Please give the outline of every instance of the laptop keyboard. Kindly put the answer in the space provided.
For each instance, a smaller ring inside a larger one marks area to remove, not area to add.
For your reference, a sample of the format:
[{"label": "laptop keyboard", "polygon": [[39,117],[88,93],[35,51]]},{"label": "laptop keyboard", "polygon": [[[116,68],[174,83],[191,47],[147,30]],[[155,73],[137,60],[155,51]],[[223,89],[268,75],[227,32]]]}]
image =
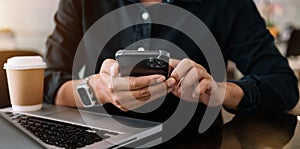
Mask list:
[{"label": "laptop keyboard", "polygon": [[118,133],[105,130],[98,129],[72,124],[48,119],[20,114],[10,112],[6,112],[6,116],[10,117],[13,122],[18,124],[29,131],[43,142],[49,145],[52,145],[57,147],[66,148],[81,148],[87,145],[89,145],[102,140],[109,138],[112,136],[118,135]]}]

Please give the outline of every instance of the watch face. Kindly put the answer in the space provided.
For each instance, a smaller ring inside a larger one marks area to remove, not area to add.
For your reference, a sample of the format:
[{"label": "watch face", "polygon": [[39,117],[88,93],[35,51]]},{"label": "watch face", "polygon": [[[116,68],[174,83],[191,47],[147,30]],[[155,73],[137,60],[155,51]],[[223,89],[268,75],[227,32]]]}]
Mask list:
[{"label": "watch face", "polygon": [[85,89],[84,88],[80,88],[79,87],[78,92],[84,105],[87,106],[92,105],[91,100],[90,100],[88,95]]}]

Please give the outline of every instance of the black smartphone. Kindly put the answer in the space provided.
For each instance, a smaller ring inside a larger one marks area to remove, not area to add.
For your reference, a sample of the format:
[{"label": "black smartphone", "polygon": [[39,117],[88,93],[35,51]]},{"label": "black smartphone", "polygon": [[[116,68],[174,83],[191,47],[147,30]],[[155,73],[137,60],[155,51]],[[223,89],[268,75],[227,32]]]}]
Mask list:
[{"label": "black smartphone", "polygon": [[115,58],[119,65],[120,73],[121,76],[141,76],[157,74],[164,75],[167,79],[169,76],[169,63],[170,55],[168,52],[161,50],[147,50],[143,51],[133,50],[120,50],[116,52],[115,57]]}]

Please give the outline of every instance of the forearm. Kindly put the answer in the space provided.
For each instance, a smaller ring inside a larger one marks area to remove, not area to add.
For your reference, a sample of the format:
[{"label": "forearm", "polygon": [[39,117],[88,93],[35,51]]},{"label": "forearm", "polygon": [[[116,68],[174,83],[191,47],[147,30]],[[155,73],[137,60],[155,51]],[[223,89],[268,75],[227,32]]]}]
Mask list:
[{"label": "forearm", "polygon": [[79,95],[77,93],[76,88],[77,86],[80,82],[80,80],[74,80],[72,81],[68,81],[63,84],[59,89],[56,95],[55,102],[56,105],[59,105],[73,107],[81,107],[83,106],[80,99]]},{"label": "forearm", "polygon": [[[83,107],[83,105],[80,97],[77,91],[77,86],[84,80],[73,80],[65,82],[63,85],[62,84],[58,91],[55,100],[55,104],[64,106],[75,107]],[[95,82],[94,84],[95,79],[96,78],[92,77],[88,80],[88,83],[94,95],[97,95],[97,89]],[[108,101],[102,100],[104,99],[98,96],[96,96],[99,103],[104,104],[108,103],[106,102]]]},{"label": "forearm", "polygon": [[[255,75],[248,75],[239,80],[233,82],[242,88],[244,94],[238,106],[237,112],[240,113],[253,111],[266,112],[276,111],[279,112],[287,111],[293,108],[296,104],[298,100],[299,96],[297,85],[297,81],[295,77],[292,73],[286,73],[275,73],[268,75],[261,76]],[[284,69],[280,70],[284,72]]]}]

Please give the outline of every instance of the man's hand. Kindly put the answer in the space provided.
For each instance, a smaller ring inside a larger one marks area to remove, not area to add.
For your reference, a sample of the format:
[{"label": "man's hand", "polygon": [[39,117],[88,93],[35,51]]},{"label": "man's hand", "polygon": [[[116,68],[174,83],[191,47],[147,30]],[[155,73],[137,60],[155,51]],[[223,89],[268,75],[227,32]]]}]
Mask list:
[{"label": "man's hand", "polygon": [[89,82],[99,102],[103,104],[107,103],[111,103],[120,109],[124,111],[132,110],[141,106],[153,100],[163,96],[172,91],[171,85],[172,87],[175,83],[175,80],[173,78],[166,80],[165,76],[159,75],[153,75],[137,77],[119,77],[119,68],[118,63],[112,59],[108,59],[103,62],[100,72],[92,78]]},{"label": "man's hand", "polygon": [[172,93],[178,97],[185,100],[195,102],[201,102],[206,105],[213,106],[217,106],[222,104],[224,100],[226,83],[219,83],[215,82],[211,75],[208,73],[204,67],[200,65],[189,59],[184,59],[180,61],[172,59],[170,61],[170,65],[173,70],[170,77],[176,79],[176,85]]}]

